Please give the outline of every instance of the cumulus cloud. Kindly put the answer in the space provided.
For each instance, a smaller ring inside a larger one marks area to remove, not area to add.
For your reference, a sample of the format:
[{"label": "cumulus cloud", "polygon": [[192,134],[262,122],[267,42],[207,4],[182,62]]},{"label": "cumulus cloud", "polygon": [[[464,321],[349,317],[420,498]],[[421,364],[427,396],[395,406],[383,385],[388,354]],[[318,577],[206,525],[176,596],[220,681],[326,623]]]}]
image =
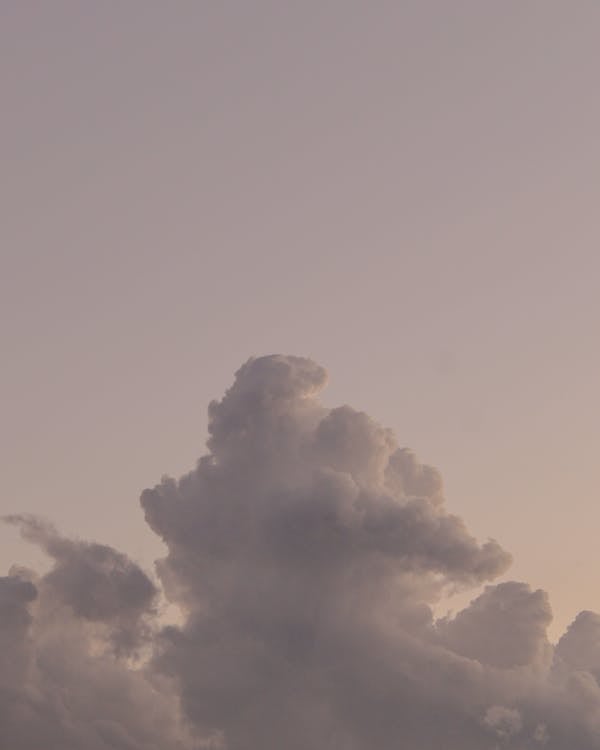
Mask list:
[{"label": "cumulus cloud", "polygon": [[20,526],[24,536],[43,547],[55,564],[42,578],[22,568],[12,567],[8,576],[0,578],[0,748],[8,750],[67,750],[183,750],[192,746],[179,716],[179,703],[166,681],[135,662],[135,649],[149,636],[150,625],[143,620],[151,611],[156,589],[148,577],[124,555],[108,547],[63,539],[49,526],[32,518],[12,516],[5,519]]},{"label": "cumulus cloud", "polygon": [[[398,444],[393,433],[349,405],[327,410],[317,398],[328,378],[322,367],[303,357],[268,356],[246,361],[223,398],[210,404],[208,452],[192,471],[178,480],[167,478],[140,498],[146,521],[167,545],[167,556],[156,564],[156,582],[125,555],[104,545],[66,539],[50,526],[30,517],[9,516],[27,539],[44,548],[53,564],[43,577],[16,568],[0,581],[0,746],[17,750],[114,748],[254,750],[283,747],[287,750],[398,750],[480,750],[500,748],[600,749],[600,617],[582,612],[555,649],[545,635],[552,615],[546,594],[519,582],[490,583],[506,572],[511,558],[495,540],[477,541],[460,518],[446,510],[440,474]],[[445,594],[472,586],[474,601],[454,618],[435,619],[434,609]],[[181,625],[163,626],[156,612],[160,593],[182,610]]]},{"label": "cumulus cloud", "polygon": [[515,735],[521,732],[522,728],[522,720],[519,711],[515,709],[509,709],[502,706],[492,706],[486,712],[483,721],[484,725],[488,727],[496,734],[499,739],[508,740]]},{"label": "cumulus cloud", "polygon": [[540,590],[532,592],[526,584],[514,582],[507,582],[492,586],[487,586],[483,593],[453,619],[438,621],[438,630],[444,643],[454,651],[482,663],[502,668],[508,668],[537,664],[541,667],[550,663],[552,658],[552,650],[546,638],[546,630],[552,619],[552,614],[546,593]]},{"label": "cumulus cloud", "polygon": [[104,634],[117,651],[132,652],[149,632],[148,615],[155,614],[154,606],[158,591],[151,579],[134,563],[123,554],[105,545],[69,540],[60,536],[52,526],[36,518],[20,515],[5,517],[6,522],[19,526],[24,538],[40,546],[54,562],[52,569],[43,579],[41,590],[44,596],[50,599],[53,609],[62,606],[67,607],[72,614],[88,624],[97,624],[96,635]]}]

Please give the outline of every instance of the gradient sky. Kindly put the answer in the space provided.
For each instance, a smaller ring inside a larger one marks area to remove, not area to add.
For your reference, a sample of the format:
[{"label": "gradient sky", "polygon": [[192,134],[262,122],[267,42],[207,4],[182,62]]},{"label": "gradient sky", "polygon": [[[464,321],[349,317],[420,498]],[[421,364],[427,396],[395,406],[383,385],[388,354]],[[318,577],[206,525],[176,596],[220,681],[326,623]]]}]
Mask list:
[{"label": "gradient sky", "polygon": [[[460,514],[481,538],[496,537],[516,558],[509,575],[549,590],[559,633],[580,608],[600,610],[597,475],[600,420],[598,326],[600,319],[598,238],[600,5],[592,1],[415,2],[82,2],[10,0],[0,6],[2,225],[0,288],[2,359],[2,512],[36,512],[52,519],[64,532],[113,543],[148,565],[162,549],[143,521],[137,500],[142,489],[189,469],[204,449],[207,402],[222,395],[240,364],[251,355],[281,352],[313,357],[331,372],[326,404],[352,403],[396,431],[401,442],[443,472],[449,509]],[[0,568],[38,560],[10,528],[0,530]]]}]

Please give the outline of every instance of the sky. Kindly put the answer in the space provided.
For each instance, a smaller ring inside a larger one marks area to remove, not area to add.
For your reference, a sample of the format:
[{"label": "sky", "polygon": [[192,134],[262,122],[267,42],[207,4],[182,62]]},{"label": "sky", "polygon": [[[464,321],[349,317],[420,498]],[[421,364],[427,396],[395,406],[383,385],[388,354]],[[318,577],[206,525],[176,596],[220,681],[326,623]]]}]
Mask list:
[{"label": "sky", "polygon": [[[556,640],[581,609],[600,610],[597,481],[600,356],[596,342],[600,316],[597,199],[600,112],[597,91],[599,4],[592,2],[517,1],[321,2],[37,2],[9,0],[0,7],[1,259],[0,279],[2,514],[33,513],[49,519],[65,535],[115,545],[149,570],[165,548],[144,522],[139,495],[166,475],[179,477],[206,451],[207,405],[232,385],[234,372],[251,356],[279,353],[309,357],[327,368],[331,381],[321,397],[328,408],[348,403],[394,431],[399,442],[442,473],[448,510],[464,518],[477,539],[495,538],[515,559],[507,577],[547,590],[555,617],[549,633]],[[27,546],[11,526],[0,529],[0,566],[4,574],[14,562],[43,568],[47,555]]]},{"label": "sky", "polygon": [[260,750],[276,741],[288,748],[456,750],[600,749],[600,616],[597,484],[600,269],[596,199],[600,157],[597,85],[599,6],[595,2],[514,1],[301,2],[9,2],[0,6],[0,219],[1,462],[0,541],[0,745],[16,750],[199,750]]}]

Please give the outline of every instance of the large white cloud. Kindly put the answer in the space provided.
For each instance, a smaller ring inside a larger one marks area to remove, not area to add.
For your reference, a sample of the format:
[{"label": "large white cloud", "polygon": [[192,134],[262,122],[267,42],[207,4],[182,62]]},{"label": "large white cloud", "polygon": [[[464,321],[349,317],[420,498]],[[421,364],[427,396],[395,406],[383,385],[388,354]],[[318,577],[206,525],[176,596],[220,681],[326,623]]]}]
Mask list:
[{"label": "large white cloud", "polygon": [[[477,542],[460,519],[445,510],[441,476],[398,445],[394,434],[348,406],[327,410],[317,398],[327,379],[324,369],[306,358],[272,356],[248,360],[221,401],[209,404],[209,453],[181,480],[166,479],[140,498],[148,524],[167,543],[168,555],[156,565],[162,591],[182,612],[182,625],[162,628],[156,614],[157,585],[123,554],[102,545],[66,540],[50,527],[30,517],[12,516],[27,538],[43,547],[53,560],[51,572],[40,578],[18,568],[0,582],[0,747],[12,750],[124,748],[266,750],[270,748],[336,750],[480,750],[500,748],[600,749],[600,616],[582,612],[555,650],[545,636],[552,615],[546,595],[519,582],[488,583],[505,572],[511,558],[495,541]],[[434,620],[433,607],[446,592],[486,583],[483,593],[453,619]]]}]

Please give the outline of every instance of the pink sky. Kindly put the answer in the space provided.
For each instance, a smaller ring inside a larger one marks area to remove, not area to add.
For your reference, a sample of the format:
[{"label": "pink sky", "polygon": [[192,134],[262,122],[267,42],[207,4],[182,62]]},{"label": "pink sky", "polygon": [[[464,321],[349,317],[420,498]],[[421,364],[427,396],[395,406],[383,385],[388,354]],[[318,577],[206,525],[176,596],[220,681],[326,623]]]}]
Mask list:
[{"label": "pink sky", "polygon": [[[598,95],[600,5],[589,2],[352,2],[162,3],[15,2],[0,7],[2,269],[0,273],[3,513],[29,511],[49,516],[64,532],[116,544],[148,566],[162,549],[143,523],[137,496],[165,473],[179,475],[204,451],[207,402],[222,395],[238,366],[251,355],[279,352],[309,356],[326,365],[332,379],[323,399],[330,406],[348,402],[395,430],[400,441],[443,473],[449,509],[465,518],[479,538],[496,537],[516,558],[509,575],[550,592],[558,634],[581,608],[600,610],[597,482],[600,280],[598,207],[600,107]],[[37,560],[12,529],[0,528],[0,564]]]}]

